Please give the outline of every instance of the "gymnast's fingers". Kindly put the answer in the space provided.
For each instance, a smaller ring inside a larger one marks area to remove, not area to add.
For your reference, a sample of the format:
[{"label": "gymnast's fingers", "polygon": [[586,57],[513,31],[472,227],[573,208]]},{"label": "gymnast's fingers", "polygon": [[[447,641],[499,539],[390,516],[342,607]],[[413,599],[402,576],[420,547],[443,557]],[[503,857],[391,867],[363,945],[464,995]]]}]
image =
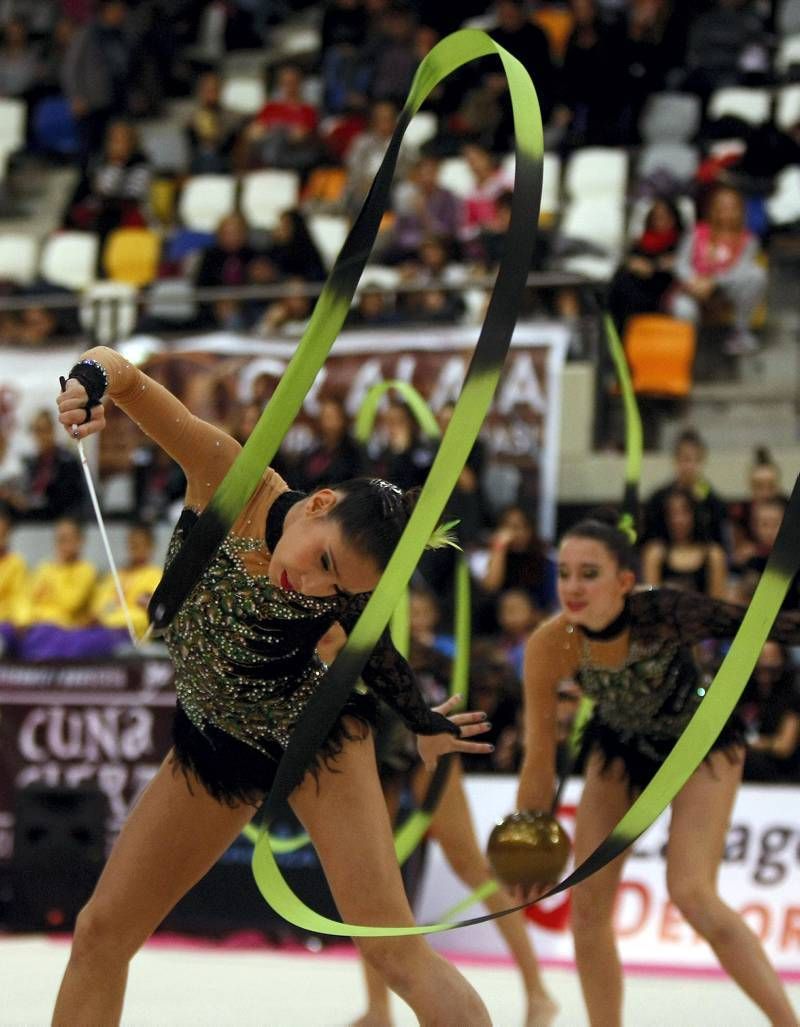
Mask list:
[{"label": "gymnast's fingers", "polygon": [[489,743],[471,742],[458,739],[454,739],[453,748],[456,751],[467,754],[479,755],[488,754],[494,751],[495,746]]},{"label": "gymnast's fingers", "polygon": [[102,403],[91,408],[91,417],[87,419],[86,407],[64,413],[59,416],[59,420],[64,426],[70,437],[76,440],[85,438],[102,430],[105,426],[105,411]]},{"label": "gymnast's fingers", "polygon": [[465,738],[472,737],[486,732],[490,730],[492,725],[489,721],[484,718],[481,722],[462,724],[457,721],[453,721],[460,727],[460,737]]}]

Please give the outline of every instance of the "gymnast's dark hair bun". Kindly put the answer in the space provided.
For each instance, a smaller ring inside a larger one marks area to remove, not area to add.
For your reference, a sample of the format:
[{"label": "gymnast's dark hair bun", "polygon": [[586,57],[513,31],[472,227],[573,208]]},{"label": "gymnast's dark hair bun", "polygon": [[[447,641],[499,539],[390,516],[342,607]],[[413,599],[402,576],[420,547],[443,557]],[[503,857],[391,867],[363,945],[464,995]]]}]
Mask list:
[{"label": "gymnast's dark hair bun", "polygon": [[589,516],[570,527],[562,536],[562,542],[569,538],[581,538],[597,542],[604,546],[616,561],[621,569],[636,571],[636,556],[630,533],[620,526],[621,518],[618,512],[609,507],[592,510]]},{"label": "gymnast's dark hair bun", "polygon": [[757,466],[770,466],[774,463],[769,448],[765,446],[757,446],[754,450],[753,462]]}]

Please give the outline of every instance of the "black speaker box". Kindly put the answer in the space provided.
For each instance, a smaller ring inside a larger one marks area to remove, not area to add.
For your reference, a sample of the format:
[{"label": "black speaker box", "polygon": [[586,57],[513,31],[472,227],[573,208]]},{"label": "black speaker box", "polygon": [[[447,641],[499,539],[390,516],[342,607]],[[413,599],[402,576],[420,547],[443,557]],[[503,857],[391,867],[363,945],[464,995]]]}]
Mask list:
[{"label": "black speaker box", "polygon": [[11,868],[11,903],[8,926],[13,930],[38,931],[63,931],[72,929],[78,912],[90,896],[105,861],[105,839],[108,804],[105,794],[96,787],[71,788],[36,785],[16,792],[14,846]]}]

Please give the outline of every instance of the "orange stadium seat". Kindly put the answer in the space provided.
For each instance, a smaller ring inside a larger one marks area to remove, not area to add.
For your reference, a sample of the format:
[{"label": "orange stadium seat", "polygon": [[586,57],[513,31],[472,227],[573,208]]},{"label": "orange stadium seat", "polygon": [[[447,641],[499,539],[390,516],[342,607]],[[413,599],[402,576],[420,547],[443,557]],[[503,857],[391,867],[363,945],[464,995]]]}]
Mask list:
[{"label": "orange stadium seat", "polygon": [[551,6],[546,6],[537,10],[533,15],[533,20],[547,35],[551,53],[557,59],[563,58],[569,38],[574,26],[574,20],[572,14],[563,8]]},{"label": "orange stadium seat", "polygon": [[157,275],[161,244],[159,235],[148,228],[120,228],[110,234],[105,245],[102,258],[104,271],[111,281],[121,282],[136,286],[142,286],[151,283]]},{"label": "orange stadium seat", "polygon": [[634,389],[637,394],[673,398],[685,398],[691,392],[693,367],[696,347],[696,331],[691,323],[663,315],[648,315],[630,317],[625,330],[625,350],[630,368]]}]

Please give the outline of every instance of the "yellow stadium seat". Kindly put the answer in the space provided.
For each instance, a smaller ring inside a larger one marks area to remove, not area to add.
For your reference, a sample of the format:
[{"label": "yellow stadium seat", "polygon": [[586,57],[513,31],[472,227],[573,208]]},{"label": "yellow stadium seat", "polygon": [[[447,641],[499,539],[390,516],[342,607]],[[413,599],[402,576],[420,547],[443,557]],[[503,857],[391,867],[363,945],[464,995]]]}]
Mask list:
[{"label": "yellow stadium seat", "polygon": [[152,282],[157,276],[161,244],[159,235],[148,228],[120,228],[111,233],[107,239],[103,253],[103,267],[107,277],[113,281],[123,282],[135,286],[143,286]]},{"label": "yellow stadium seat", "polygon": [[693,368],[696,346],[696,329],[691,323],[666,316],[649,314],[632,317],[627,322],[624,344],[635,392],[641,395],[675,398],[687,397],[691,390]]}]

